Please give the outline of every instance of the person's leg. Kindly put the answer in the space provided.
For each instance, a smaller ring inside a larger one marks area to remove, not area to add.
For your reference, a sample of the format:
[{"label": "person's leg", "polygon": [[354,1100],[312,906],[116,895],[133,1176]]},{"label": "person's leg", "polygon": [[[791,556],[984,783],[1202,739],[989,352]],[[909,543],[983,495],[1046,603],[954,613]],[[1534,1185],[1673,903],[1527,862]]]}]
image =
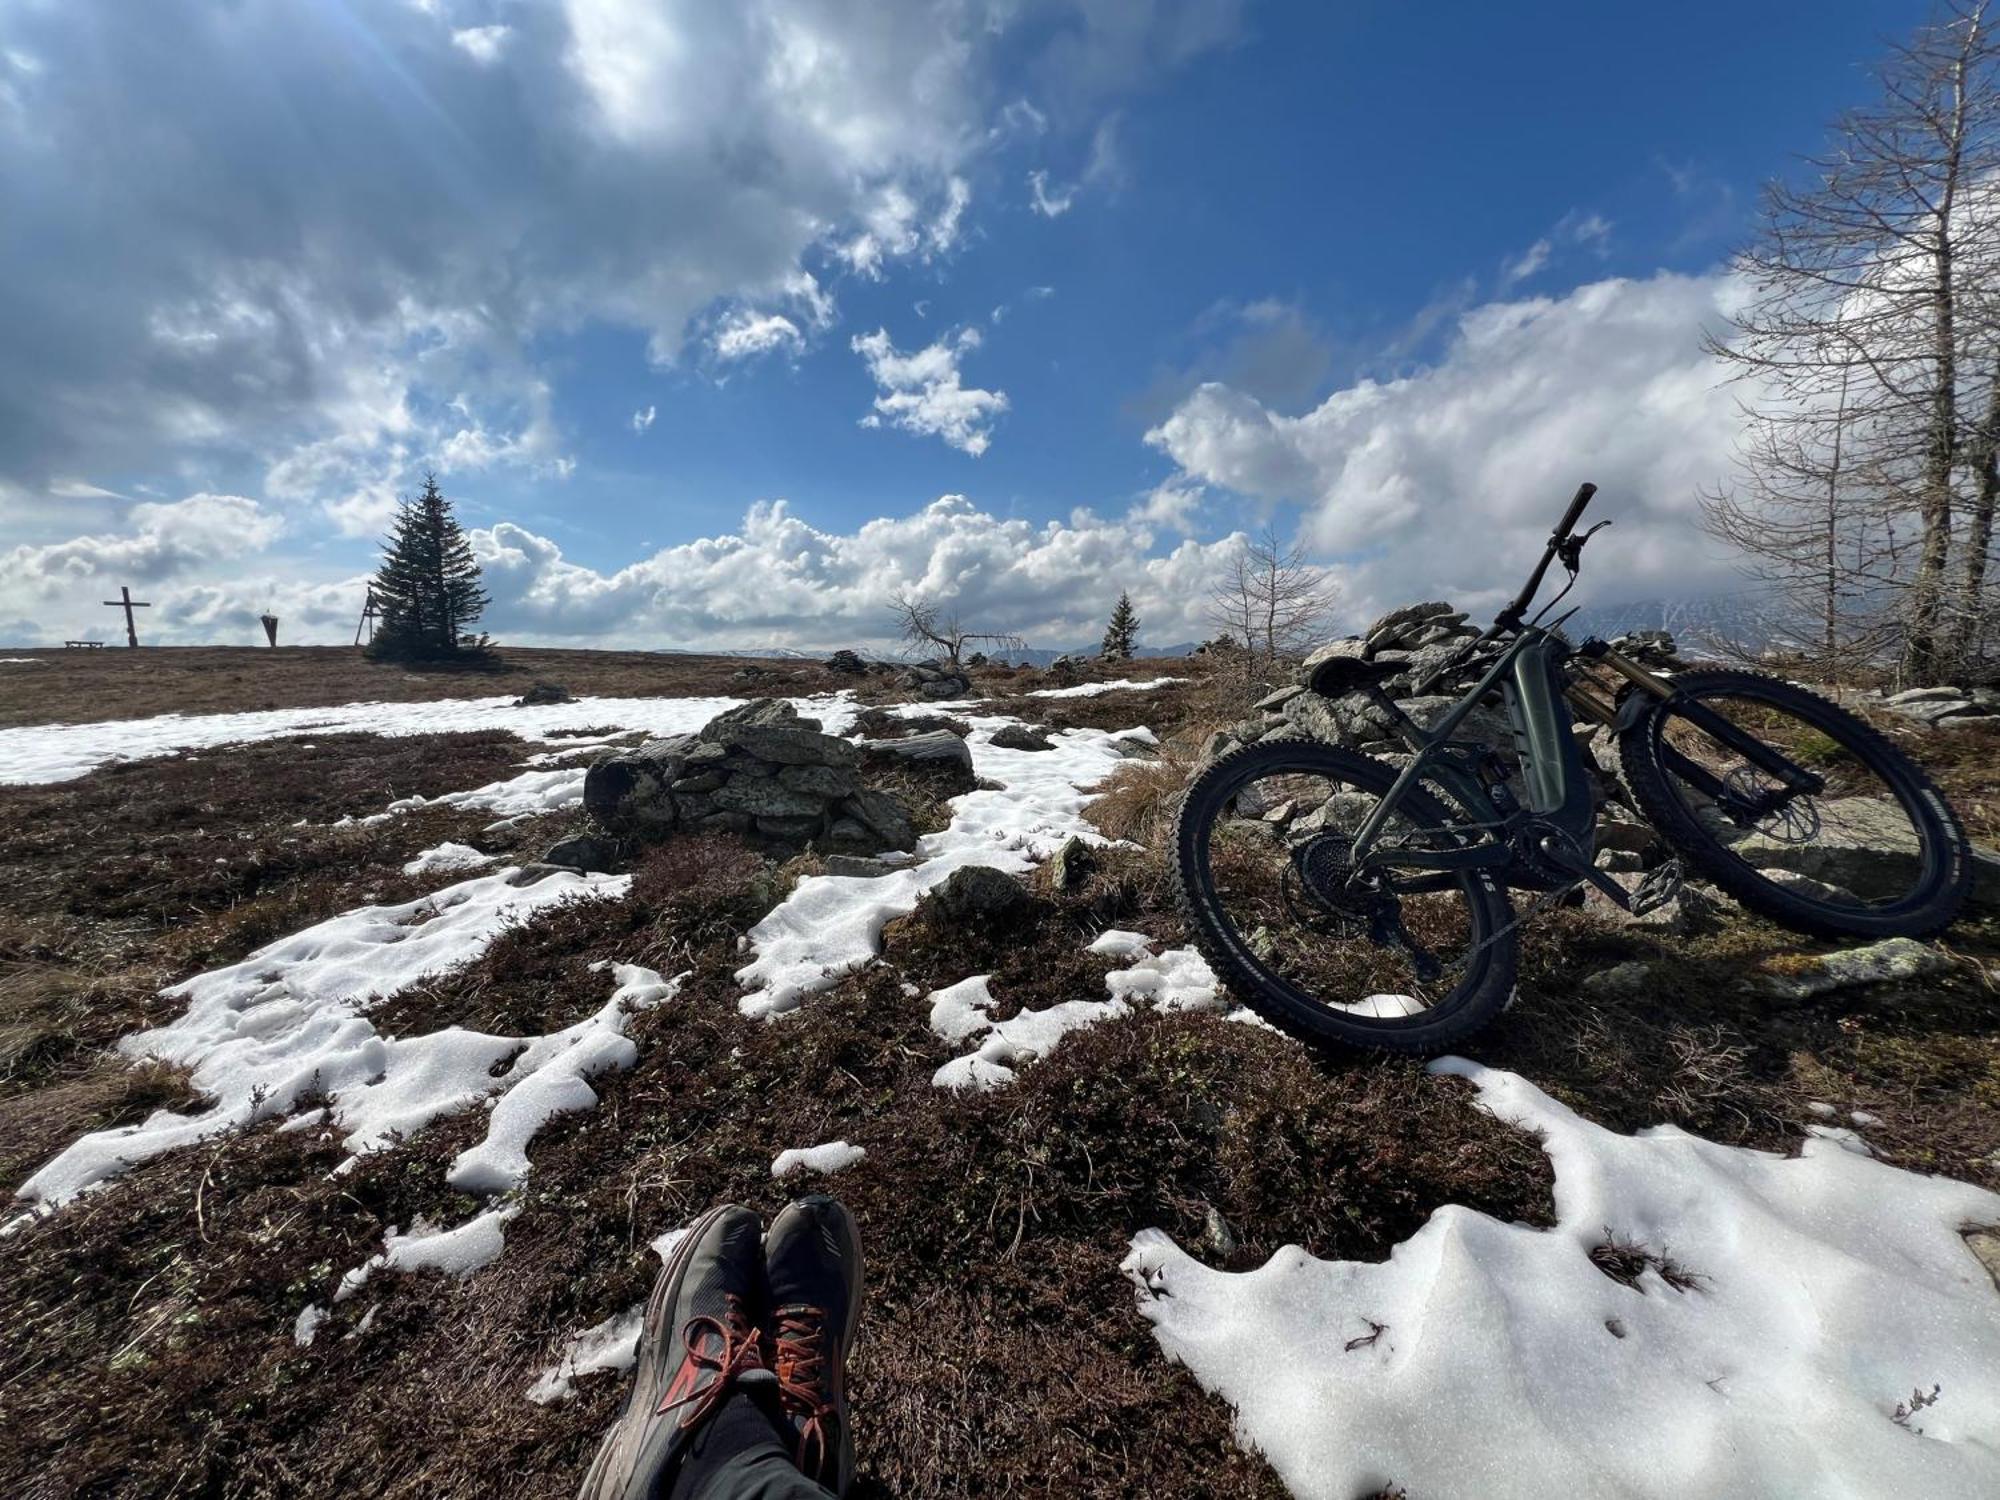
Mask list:
[{"label": "person's leg", "polygon": [[661,1492],[661,1500],[828,1500],[830,1492],[800,1472],[793,1456],[792,1437],[781,1416],[775,1384],[767,1372],[759,1372],[738,1382],[738,1388],[696,1439],[670,1490]]},{"label": "person's leg", "polygon": [[851,1215],[833,1198],[814,1194],[789,1206],[773,1220],[763,1243],[770,1308],[766,1324],[773,1339],[775,1375],[785,1423],[794,1439],[797,1468],[838,1496],[844,1496],[852,1481],[855,1464],[844,1366],[858,1332],[863,1290],[863,1267],[858,1232]]}]

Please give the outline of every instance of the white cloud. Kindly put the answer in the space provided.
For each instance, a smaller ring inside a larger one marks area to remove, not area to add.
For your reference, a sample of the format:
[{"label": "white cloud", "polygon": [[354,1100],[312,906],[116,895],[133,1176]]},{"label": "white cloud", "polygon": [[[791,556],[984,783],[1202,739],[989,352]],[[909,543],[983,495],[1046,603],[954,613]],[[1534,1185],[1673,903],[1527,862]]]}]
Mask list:
[{"label": "white cloud", "polygon": [[1720,326],[1739,292],[1725,274],[1691,277],[1662,274],[1646,280],[1606,280],[1561,296],[1491,303],[1466,312],[1438,363],[1401,380],[1351,384],[1300,416],[1288,416],[1225,384],[1203,384],[1146,437],[1193,478],[1266,503],[1298,503],[1306,538],[1325,554],[1354,556],[1349,591],[1360,605],[1449,596],[1462,603],[1501,596],[1518,580],[1575,484],[1589,478],[1603,488],[1593,518],[1615,517],[1619,525],[1596,545],[1582,597],[1626,600],[1714,586],[1727,576],[1696,523],[1697,492],[1730,472],[1740,392],[1722,386],[1727,373],[1700,348],[1703,326]]},{"label": "white cloud", "polygon": [[920,435],[933,435],[976,458],[988,448],[992,422],[1009,407],[1005,393],[963,387],[958,366],[960,355],[978,348],[982,337],[970,326],[908,355],[894,348],[885,329],[852,339],[852,348],[863,357],[881,392],[874,400],[874,411],[862,420],[863,426],[880,426],[883,422]]},{"label": "white cloud", "polygon": [[1035,169],[1028,174],[1028,181],[1031,193],[1031,206],[1035,212],[1049,218],[1059,217],[1070,209],[1075,201],[1076,189],[1074,185],[1052,192],[1049,187],[1049,173],[1043,169]]},{"label": "white cloud", "polygon": [[718,360],[733,361],[754,357],[783,348],[795,352],[803,347],[804,341],[798,326],[789,318],[776,314],[759,314],[740,308],[723,320],[711,338],[711,347]]},{"label": "white cloud", "polygon": [[634,412],[630,420],[634,433],[643,434],[649,430],[656,420],[656,405],[650,404],[645,408]]},{"label": "white cloud", "polygon": [[283,530],[281,519],[248,497],[199,493],[174,502],[143,502],[126,507],[119,531],[78,536],[46,545],[18,545],[0,554],[0,618],[14,615],[51,621],[50,638],[61,639],[66,630],[55,621],[95,621],[98,601],[120,584],[149,587],[266,550]]},{"label": "white cloud", "polygon": [[499,60],[512,31],[512,27],[502,24],[491,24],[454,30],[451,34],[451,42],[481,66],[490,66]]},{"label": "white cloud", "polygon": [[1094,131],[1087,159],[1079,177],[1065,185],[1055,185],[1047,169],[1034,169],[1028,175],[1032,211],[1048,218],[1056,218],[1069,211],[1081,194],[1089,189],[1115,183],[1123,172],[1117,141],[1118,116],[1112,115],[1103,120]]},{"label": "white cloud", "polygon": [[1613,229],[1612,223],[1594,211],[1571,210],[1545,235],[1538,239],[1526,250],[1502,265],[1502,287],[1511,287],[1538,274],[1548,267],[1560,249],[1570,247],[1586,249],[1601,260],[1608,252],[1608,242]]}]

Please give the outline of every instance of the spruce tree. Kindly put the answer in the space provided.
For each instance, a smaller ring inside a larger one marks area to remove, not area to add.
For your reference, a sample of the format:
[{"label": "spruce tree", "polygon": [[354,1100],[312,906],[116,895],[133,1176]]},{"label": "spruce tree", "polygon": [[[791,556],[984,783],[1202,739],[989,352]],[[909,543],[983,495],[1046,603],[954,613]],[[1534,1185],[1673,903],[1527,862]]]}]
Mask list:
[{"label": "spruce tree", "polygon": [[462,628],[476,622],[488,601],[469,543],[431,473],[425,473],[422,493],[401,503],[373,586],[382,621],[370,645],[370,655],[395,659],[429,659],[453,656],[462,650]]},{"label": "spruce tree", "polygon": [[1129,593],[1121,591],[1104,637],[1101,653],[1105,658],[1130,659],[1134,653],[1140,624],[1129,598]]}]

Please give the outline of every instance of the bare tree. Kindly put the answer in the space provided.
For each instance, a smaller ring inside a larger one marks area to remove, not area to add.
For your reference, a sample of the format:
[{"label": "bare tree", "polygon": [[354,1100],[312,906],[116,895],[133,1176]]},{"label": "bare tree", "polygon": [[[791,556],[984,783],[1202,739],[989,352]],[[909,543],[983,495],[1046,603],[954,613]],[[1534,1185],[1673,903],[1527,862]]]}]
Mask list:
[{"label": "bare tree", "polygon": [[934,650],[942,653],[949,668],[956,672],[962,668],[961,656],[968,645],[984,648],[992,653],[1019,652],[1025,645],[1018,635],[1004,632],[976,631],[965,627],[956,612],[927,596],[899,592],[891,598],[889,605],[899,637],[917,651]]},{"label": "bare tree", "polygon": [[[1903,670],[1915,682],[1935,681],[1956,667],[1954,621],[1981,612],[1991,508],[1980,521],[1979,484],[1962,482],[1980,456],[1968,414],[1991,404],[1968,369],[1989,370],[2000,335],[1984,285],[1996,274],[1994,180],[2000,169],[2000,57],[1984,0],[1946,0],[1942,17],[1892,52],[1877,72],[1880,100],[1837,121],[1831,149],[1809,160],[1806,185],[1774,184],[1767,190],[1759,232],[1735,263],[1752,294],[1709,349],[1753,382],[1737,487],[1709,500],[1708,525],[1800,603],[1811,596],[1819,651],[1836,655],[1892,624],[1900,638]],[[1953,524],[1962,511],[1983,534],[1952,589]]]},{"label": "bare tree", "polygon": [[1300,544],[1285,545],[1274,525],[1267,525],[1235,554],[1224,576],[1211,588],[1207,616],[1211,625],[1246,646],[1244,664],[1251,673],[1271,680],[1280,661],[1304,655],[1325,637],[1338,594],[1326,570],[1309,563]]}]

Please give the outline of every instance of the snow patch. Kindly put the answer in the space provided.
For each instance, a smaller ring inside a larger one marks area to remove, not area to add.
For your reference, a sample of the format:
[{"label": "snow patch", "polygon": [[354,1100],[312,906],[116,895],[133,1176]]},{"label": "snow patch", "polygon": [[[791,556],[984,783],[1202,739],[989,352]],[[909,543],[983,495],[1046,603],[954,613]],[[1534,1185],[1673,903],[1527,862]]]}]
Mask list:
[{"label": "snow patch", "polygon": [[[627,1371],[635,1366],[646,1306],[643,1301],[570,1336],[558,1361],[543,1371],[527,1392],[527,1400],[543,1405],[567,1399],[574,1393],[574,1379],[598,1371]],[[664,1266],[689,1231],[689,1226],[683,1226],[657,1236],[651,1247]]]},{"label": "snow patch", "polygon": [[[516,707],[511,696],[405,703],[354,703],[340,706],[202,715],[168,714],[146,718],[0,729],[0,783],[42,783],[77,778],[103,764],[233,743],[293,737],[313,732],[368,733],[391,737],[501,729],[541,744],[556,742],[555,732],[603,726],[655,736],[691,732],[744,699],[729,697],[685,698],[582,698],[563,704]],[[804,713],[821,718],[830,734],[844,731],[856,713],[848,693],[790,700]]]},{"label": "snow patch", "polygon": [[[1219,1273],[1192,1260],[1156,1229],[1137,1235],[1125,1265],[1162,1349],[1237,1410],[1237,1428],[1300,1497],[1346,1497],[1396,1485],[1432,1497],[1769,1495],[1974,1497],[2000,1493],[2000,1317],[1991,1282],[1958,1233],[1964,1224],[2000,1221],[2000,1196],[1963,1183],[1895,1170],[1830,1140],[1808,1139],[1798,1159],[1720,1145],[1667,1125],[1623,1136],[1581,1118],[1516,1075],[1446,1058],[1432,1070],[1471,1079],[1490,1114],[1540,1135],[1555,1169],[1556,1228],[1540,1230],[1447,1205],[1381,1263],[1322,1261],[1288,1246],[1253,1273]],[[1650,1270],[1632,1287],[1607,1278],[1588,1258],[1608,1230],[1696,1272],[1694,1288],[1678,1292]],[[1936,1385],[1939,1401],[1898,1421],[1898,1404]]]},{"label": "snow patch", "polygon": [[403,866],[403,873],[408,876],[416,876],[482,867],[494,862],[496,857],[484,854],[468,845],[448,841],[423,851]]},{"label": "snow patch", "polygon": [[434,1270],[462,1279],[498,1259],[505,1247],[504,1226],[521,1212],[519,1203],[505,1203],[481,1212],[453,1228],[440,1229],[419,1218],[405,1235],[392,1226],[385,1236],[384,1250],[345,1274],[331,1299],[336,1303],[348,1300],[380,1270],[403,1272]]},{"label": "snow patch", "polygon": [[501,932],[562,901],[623,896],[630,877],[555,874],[520,889],[506,884],[511,868],[457,883],[409,904],[361,907],[269,944],[238,963],[200,975],[162,992],[188,1004],[178,1020],[119,1041],[121,1053],[189,1067],[191,1085],[214,1102],[198,1114],[157,1111],[141,1123],[87,1134],[57,1155],[17,1190],[44,1212],[166,1151],[291,1112],[304,1100],[327,1095],[351,1151],[376,1150],[446,1114],[469,1107],[499,1086],[489,1071],[524,1043],[454,1028],[412,1038],[383,1039],[362,1013],[378,999],[475,961]]},{"label": "snow patch", "polygon": [[1035,690],[1025,695],[1040,698],[1074,698],[1092,696],[1114,691],[1146,691],[1189,680],[1182,677],[1165,676],[1154,679],[1129,681],[1111,681],[1087,683],[1069,687]]},{"label": "snow patch", "polygon": [[824,1174],[835,1173],[866,1159],[866,1149],[841,1140],[805,1148],[793,1148],[781,1151],[772,1164],[773,1179],[781,1179],[802,1171]]}]

